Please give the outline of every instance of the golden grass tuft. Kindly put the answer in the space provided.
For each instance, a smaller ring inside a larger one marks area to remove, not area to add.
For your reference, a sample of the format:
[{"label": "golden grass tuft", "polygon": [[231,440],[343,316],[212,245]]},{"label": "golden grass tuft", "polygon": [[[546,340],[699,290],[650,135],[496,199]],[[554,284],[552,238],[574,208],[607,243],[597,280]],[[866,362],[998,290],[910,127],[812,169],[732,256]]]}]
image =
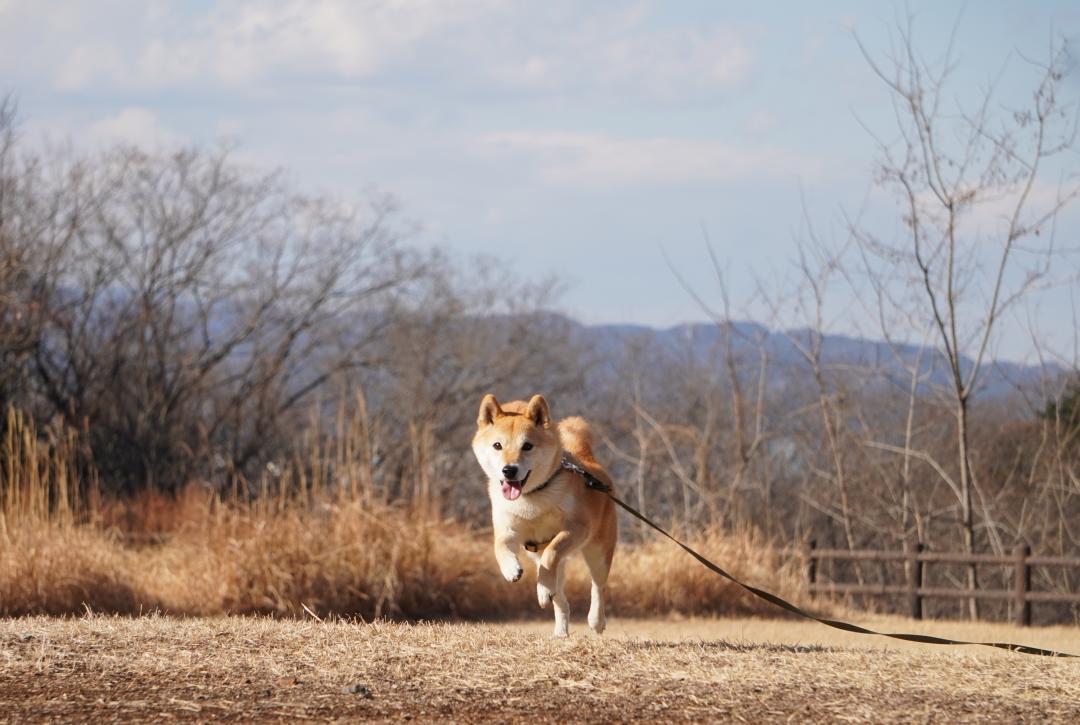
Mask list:
[{"label": "golden grass tuft", "polygon": [[[783,612],[708,570],[671,542],[658,536],[651,542],[617,551],[617,565],[613,570],[612,592],[617,602],[618,612],[625,616],[650,616],[660,613],[786,616]],[[741,580],[774,592],[785,598],[797,600],[805,595],[805,584],[799,573],[798,562],[782,560],[780,554],[756,530],[748,529],[733,533],[712,529],[686,539],[690,546]]]},{"label": "golden grass tuft", "polygon": [[[50,523],[8,527],[0,554],[0,615],[59,614],[92,611],[134,614],[156,611],[184,615],[254,613],[301,617],[305,606],[316,613],[372,618],[495,618],[527,616],[537,611],[532,578],[512,585],[502,580],[491,554],[489,535],[454,522],[417,516],[401,506],[373,510],[352,501],[314,507],[251,511],[221,506],[197,526],[184,527],[155,544],[131,544],[118,534],[89,524],[65,526]],[[777,611],[715,576],[668,541],[619,548],[609,584],[610,611],[618,616],[647,616],[661,613],[775,615]],[[693,542],[702,552],[750,580],[789,596],[800,594],[797,578],[766,545],[749,535],[730,537],[714,533]],[[589,586],[585,568],[575,561],[568,575],[568,595],[579,612],[587,606]]]},{"label": "golden grass tuft", "polygon": [[[174,498],[151,492],[131,501],[99,503],[91,486],[73,476],[76,441],[41,437],[16,413],[8,421],[0,490],[0,615],[63,614],[85,611],[134,614],[156,611],[178,615],[257,614],[303,618],[305,608],[321,616],[331,614],[369,619],[514,618],[539,613],[532,579],[510,585],[501,578],[491,552],[490,534],[430,513],[435,507],[385,504],[351,480],[330,488],[328,475],[287,474],[276,490],[252,501],[224,499],[202,486],[191,485]],[[658,538],[645,544],[618,548],[609,586],[610,611],[617,616],[649,616],[662,613],[776,615],[780,612],[715,576],[668,541]],[[692,538],[692,544],[737,575],[789,597],[801,595],[801,584],[793,566],[782,564],[776,552],[750,530],[732,535],[714,531]],[[568,573],[568,595],[577,613],[587,608],[589,586],[584,566],[576,561]],[[306,470],[328,470],[323,462],[339,455],[316,448]]]}]

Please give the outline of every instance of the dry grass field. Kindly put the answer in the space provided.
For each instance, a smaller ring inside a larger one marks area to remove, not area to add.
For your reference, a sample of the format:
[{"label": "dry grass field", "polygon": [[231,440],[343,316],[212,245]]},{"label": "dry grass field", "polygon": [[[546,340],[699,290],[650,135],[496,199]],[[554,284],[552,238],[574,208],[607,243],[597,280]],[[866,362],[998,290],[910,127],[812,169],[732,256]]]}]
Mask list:
[{"label": "dry grass field", "polygon": [[[422,505],[391,505],[374,499],[353,479],[334,485],[298,474],[279,490],[248,501],[192,487],[175,498],[148,493],[125,502],[95,500],[92,487],[72,484],[70,457],[61,441],[45,447],[31,429],[8,426],[0,495],[0,722],[279,721],[377,719],[484,721],[722,720],[824,722],[1080,721],[1080,662],[1022,656],[984,648],[935,648],[840,633],[811,622],[746,617],[778,612],[717,577],[671,544],[659,539],[619,549],[612,572],[609,631],[599,639],[578,621],[569,640],[551,639],[549,612],[538,618],[533,585],[503,582],[493,561],[488,533],[438,516]],[[797,561],[782,556],[753,531],[710,531],[690,536],[691,544],[742,578],[794,600],[806,602]],[[1001,639],[1080,652],[1080,629],[1015,630],[1007,626],[924,623],[917,630],[963,638]],[[583,566],[572,569],[567,591],[579,620],[588,594]],[[873,626],[908,630],[914,623],[854,617]]]},{"label": "dry grass field", "polygon": [[[281,721],[379,719],[536,722],[638,720],[672,721],[921,722],[1080,722],[1080,661],[1047,659],[976,648],[940,649],[839,634],[811,623],[743,619],[615,620],[601,639],[579,624],[568,641],[549,637],[549,623],[453,624],[349,623],[243,617],[184,618],[91,616],[75,618],[28,617],[0,620],[0,720],[9,722],[212,721]],[[1072,628],[1017,630],[1001,625],[922,624],[925,631],[1014,639],[1080,651],[1080,632]],[[885,626],[910,627],[914,623],[876,620]]]}]

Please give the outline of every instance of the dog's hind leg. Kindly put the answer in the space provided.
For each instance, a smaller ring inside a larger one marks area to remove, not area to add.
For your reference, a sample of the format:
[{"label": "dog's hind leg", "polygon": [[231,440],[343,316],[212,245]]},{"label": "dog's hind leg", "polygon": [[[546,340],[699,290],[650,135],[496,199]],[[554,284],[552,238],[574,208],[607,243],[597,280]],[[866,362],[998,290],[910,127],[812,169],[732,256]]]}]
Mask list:
[{"label": "dog's hind leg", "polygon": [[537,596],[539,607],[545,610],[551,601],[553,594],[552,589],[540,578],[543,576],[543,572],[538,567]]},{"label": "dog's hind leg", "polygon": [[590,607],[588,614],[588,625],[598,634],[602,634],[606,626],[606,618],[604,598],[606,591],[606,585],[611,563],[611,558],[608,548],[597,542],[591,542],[584,547],[582,552],[592,580]]},{"label": "dog's hind leg", "polygon": [[564,593],[565,571],[565,559],[556,562],[553,569],[539,565],[537,572],[538,576],[537,587],[538,602],[541,608],[547,608],[549,603],[553,603],[555,620],[554,636],[561,637],[568,636],[569,614],[568,600]]},{"label": "dog's hind leg", "polygon": [[565,559],[555,563],[554,571],[541,565],[538,569],[537,594],[540,607],[546,609],[549,603],[554,603],[555,626],[554,635],[560,637],[568,636],[569,612],[568,600],[564,593],[565,571]]},{"label": "dog's hind leg", "polygon": [[555,622],[553,635],[557,637],[568,637],[569,609],[568,600],[564,591],[565,573],[566,569],[565,560],[559,562],[556,569],[554,594],[552,600],[554,606]]},{"label": "dog's hind leg", "polygon": [[552,592],[545,584],[551,577],[545,578],[546,573],[542,567],[540,554],[526,550],[526,555],[533,563],[536,567],[537,575],[537,597],[539,605],[542,609],[546,609],[551,600]]},{"label": "dog's hind leg", "polygon": [[589,626],[598,634],[602,633],[606,626],[605,598],[608,578],[618,537],[617,521],[613,504],[606,502],[607,506],[601,527],[594,537],[583,547],[583,553],[592,581],[590,607],[588,617]]},{"label": "dog's hind leg", "polygon": [[563,586],[566,559],[581,547],[587,533],[579,524],[557,533],[541,554],[537,572],[537,586],[538,602],[543,609],[550,600],[555,606],[555,636],[568,636],[569,609]]}]

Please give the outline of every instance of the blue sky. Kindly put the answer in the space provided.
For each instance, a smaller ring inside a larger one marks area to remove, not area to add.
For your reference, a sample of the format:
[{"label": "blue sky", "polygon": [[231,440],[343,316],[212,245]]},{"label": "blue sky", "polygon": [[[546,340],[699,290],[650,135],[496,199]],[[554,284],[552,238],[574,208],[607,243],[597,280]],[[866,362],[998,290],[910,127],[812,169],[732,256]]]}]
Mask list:
[{"label": "blue sky", "polygon": [[[263,167],[284,167],[302,188],[351,198],[374,189],[397,196],[405,215],[420,226],[417,243],[503,258],[524,276],[555,273],[569,282],[561,307],[587,322],[635,322],[663,326],[704,317],[667,267],[665,254],[705,298],[718,298],[701,237],[704,224],[725,267],[733,301],[750,300],[758,282],[782,287],[791,275],[804,204],[821,235],[842,237],[841,209],[857,210],[867,196],[874,168],[874,143],[858,121],[887,133],[892,120],[886,90],[870,71],[854,39],[856,33],[874,55],[887,53],[890,28],[905,5],[865,2],[504,2],[500,0],[357,2],[326,0],[279,2],[62,2],[0,0],[0,89],[15,92],[28,137],[90,148],[119,140],[155,146],[235,140],[240,158]],[[1080,26],[1080,2],[911,2],[917,43],[931,59],[941,54],[958,16],[956,88],[960,97],[986,86],[1012,56],[997,90],[1002,102],[1022,101],[1032,76],[1018,53],[1044,58],[1052,33],[1075,37]],[[1075,337],[1068,296],[1059,291],[1026,310],[1066,348]],[[829,329],[877,336],[840,290],[830,300]],[[995,352],[1016,359],[1031,353],[1025,334],[1007,325]],[[887,236],[899,227],[885,205],[867,213],[866,221]],[[1074,213],[1058,227],[1064,239],[1080,229]],[[747,315],[765,316],[753,301]]]}]

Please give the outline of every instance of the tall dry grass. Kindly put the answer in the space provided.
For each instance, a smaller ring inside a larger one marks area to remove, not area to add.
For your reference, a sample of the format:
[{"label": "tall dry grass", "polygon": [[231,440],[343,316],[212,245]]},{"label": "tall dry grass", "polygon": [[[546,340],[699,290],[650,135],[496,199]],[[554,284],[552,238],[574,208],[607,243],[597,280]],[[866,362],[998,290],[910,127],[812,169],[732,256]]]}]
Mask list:
[{"label": "tall dry grass", "polygon": [[[91,467],[81,460],[78,436],[68,431],[39,431],[16,411],[9,411],[0,457],[0,615],[94,611],[134,614],[155,611],[184,615],[244,613],[302,616],[305,608],[317,614],[413,619],[454,617],[467,619],[526,616],[537,611],[535,588],[525,583],[509,584],[500,577],[490,549],[490,534],[439,516],[430,501],[390,504],[373,493],[361,426],[345,421],[332,436],[321,436],[313,425],[297,461],[252,486],[235,486],[227,496],[195,482],[174,498],[148,492],[130,501],[100,501]],[[610,582],[610,609],[615,614],[646,616],[669,612],[694,613],[777,614],[775,610],[710,573],[667,541],[619,549]],[[715,530],[693,538],[693,545],[737,574],[790,597],[802,592],[796,570],[750,530],[729,536]],[[585,568],[575,563],[568,575],[568,594],[581,612],[589,595]],[[261,491],[257,497],[238,495],[240,489]]]}]

